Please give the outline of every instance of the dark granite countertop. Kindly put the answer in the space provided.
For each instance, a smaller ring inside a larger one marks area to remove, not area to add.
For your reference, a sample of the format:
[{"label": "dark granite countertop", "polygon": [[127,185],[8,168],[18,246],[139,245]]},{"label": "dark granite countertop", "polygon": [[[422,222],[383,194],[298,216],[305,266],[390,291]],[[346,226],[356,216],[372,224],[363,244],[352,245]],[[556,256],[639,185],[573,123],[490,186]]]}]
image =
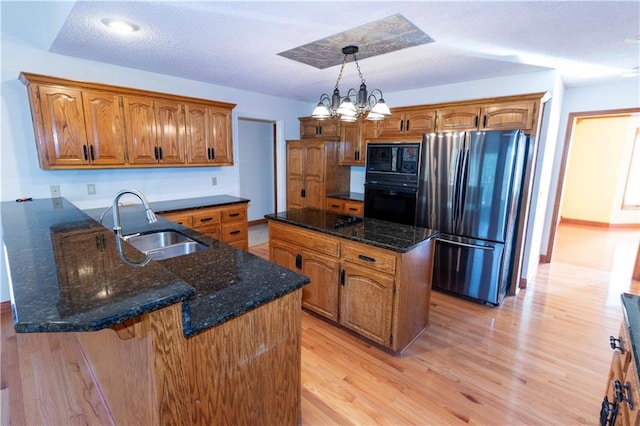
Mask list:
[{"label": "dark granite countertop", "polygon": [[410,251],[418,245],[439,235],[439,231],[373,219],[348,216],[328,211],[306,208],[265,215],[266,218],[294,225],[362,243],[402,253]]},{"label": "dark granite countertop", "polygon": [[327,195],[327,197],[341,199],[345,200],[352,201],[364,202],[364,195],[363,193],[353,192],[349,192],[347,193],[336,193]]},{"label": "dark granite countertop", "polygon": [[[151,261],[142,266],[130,265],[145,259],[143,254],[125,242],[122,253],[127,261],[122,259],[116,249],[116,235],[110,230],[112,219],[105,219],[104,227],[95,220],[105,209],[95,209],[88,215],[63,198],[53,198],[20,203],[3,201],[1,207],[5,252],[8,256],[12,307],[16,332],[96,331],[171,305],[182,302],[183,334],[190,336],[233,318],[301,287],[309,282],[308,278],[160,217],[157,223],[148,224],[140,206],[132,206],[120,209],[124,234],[164,229],[174,229],[208,245],[208,249],[187,255],[159,261]],[[185,202],[186,208],[198,208],[194,203]]]},{"label": "dark granite countertop", "polygon": [[631,350],[634,355],[636,370],[640,375],[640,352],[638,351],[640,342],[640,296],[624,293],[621,296],[624,317],[631,341]]}]

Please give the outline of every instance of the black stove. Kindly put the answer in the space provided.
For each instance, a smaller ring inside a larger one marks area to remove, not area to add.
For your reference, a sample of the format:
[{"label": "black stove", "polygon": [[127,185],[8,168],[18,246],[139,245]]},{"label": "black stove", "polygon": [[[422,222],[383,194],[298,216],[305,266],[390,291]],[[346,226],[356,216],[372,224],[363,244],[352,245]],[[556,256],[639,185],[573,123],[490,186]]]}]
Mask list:
[{"label": "black stove", "polygon": [[341,228],[353,226],[358,224],[362,222],[363,220],[362,218],[353,216],[343,215],[345,216],[339,216],[334,223],[334,229],[339,229]]}]

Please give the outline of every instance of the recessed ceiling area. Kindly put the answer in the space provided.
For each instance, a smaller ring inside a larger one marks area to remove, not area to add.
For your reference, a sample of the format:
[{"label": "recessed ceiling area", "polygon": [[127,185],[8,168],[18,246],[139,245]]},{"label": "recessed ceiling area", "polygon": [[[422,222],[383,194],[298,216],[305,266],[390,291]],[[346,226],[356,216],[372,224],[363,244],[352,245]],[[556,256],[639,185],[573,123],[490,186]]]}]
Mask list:
[{"label": "recessed ceiling area", "polygon": [[[619,79],[622,73],[640,65],[640,44],[624,41],[637,39],[640,34],[640,1],[188,1],[86,1],[14,2],[5,0],[1,2],[3,39],[8,40],[19,38],[53,53],[286,98],[316,103],[320,93],[330,90],[334,85],[342,57],[341,48],[349,44],[359,45],[358,60],[369,85],[382,89],[386,93],[556,69],[569,87]],[[405,36],[404,29],[423,33],[435,42],[422,43],[368,57],[366,48],[374,43],[375,31],[371,31],[364,40],[333,40],[336,51],[325,42],[325,52],[306,50],[323,69],[285,57],[282,53],[391,18],[406,20],[410,25],[384,28],[401,41]],[[138,31],[123,35],[115,33],[100,22],[106,18],[119,18],[138,26]],[[360,82],[355,67],[346,68],[341,82],[348,88]],[[18,20],[7,18],[17,14],[24,17]]]},{"label": "recessed ceiling area", "polygon": [[365,24],[295,48],[279,53],[278,55],[322,69],[341,64],[344,56],[341,50],[347,46],[355,46],[359,48],[357,56],[360,60],[401,50],[407,48],[433,42],[434,40],[399,13],[370,23]]}]

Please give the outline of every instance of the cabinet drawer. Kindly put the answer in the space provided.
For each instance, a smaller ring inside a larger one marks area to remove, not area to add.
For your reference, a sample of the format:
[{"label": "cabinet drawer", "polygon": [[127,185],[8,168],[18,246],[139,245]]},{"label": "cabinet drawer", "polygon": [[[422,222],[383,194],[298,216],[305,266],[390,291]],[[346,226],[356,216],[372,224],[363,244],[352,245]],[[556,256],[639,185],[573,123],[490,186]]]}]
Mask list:
[{"label": "cabinet drawer", "polygon": [[228,224],[222,224],[222,241],[226,242],[230,242],[239,241],[247,239],[247,228],[244,223],[232,223]]},{"label": "cabinet drawer", "polygon": [[303,230],[297,227],[271,221],[269,223],[270,231],[270,235],[278,235],[278,238],[295,244],[295,245],[307,248],[336,257],[340,257],[340,241],[336,238],[328,237],[316,232]]},{"label": "cabinet drawer", "polygon": [[212,238],[219,240],[221,239],[220,225],[214,224],[215,225],[202,226],[197,228],[197,231],[202,234],[206,235]]},{"label": "cabinet drawer", "polygon": [[192,215],[192,219],[193,221],[192,225],[194,228],[199,230],[202,227],[206,227],[213,224],[220,224],[220,211],[215,209],[203,209],[195,211]]},{"label": "cabinet drawer", "polygon": [[344,209],[343,211],[347,214],[353,216],[363,216],[363,204],[362,202],[354,201],[345,201],[344,204]]},{"label": "cabinet drawer", "polygon": [[160,215],[169,220],[184,226],[187,227],[192,227],[192,216],[190,213],[180,212],[175,213],[164,213]]},{"label": "cabinet drawer", "polygon": [[396,256],[393,254],[385,250],[361,244],[349,242],[344,242],[342,248],[343,258],[347,261],[393,275],[395,274],[396,268]]},{"label": "cabinet drawer", "polygon": [[344,200],[339,199],[335,198],[327,198],[326,203],[326,210],[335,212],[340,213],[342,213],[344,208]]},{"label": "cabinet drawer", "polygon": [[246,221],[246,206],[241,206],[243,207],[227,208],[221,211],[221,222],[242,221]]}]

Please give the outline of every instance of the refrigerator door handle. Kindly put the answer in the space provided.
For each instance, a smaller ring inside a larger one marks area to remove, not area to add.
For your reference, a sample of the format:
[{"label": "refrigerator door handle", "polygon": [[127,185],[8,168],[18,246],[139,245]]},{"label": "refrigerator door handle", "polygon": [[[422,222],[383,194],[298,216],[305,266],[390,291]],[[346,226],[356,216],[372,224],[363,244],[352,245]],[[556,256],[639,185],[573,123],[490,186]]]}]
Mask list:
[{"label": "refrigerator door handle", "polygon": [[436,238],[436,241],[451,245],[457,246],[461,246],[476,249],[493,251],[495,247],[491,246],[486,246],[470,244],[452,241],[439,238]]},{"label": "refrigerator door handle", "polygon": [[461,155],[461,151],[459,149],[456,154],[455,167],[455,172],[453,190],[453,202],[452,211],[453,229],[456,230],[457,228],[456,223],[458,219],[457,213],[458,213],[459,196],[458,195],[460,182],[459,181],[461,160],[460,159]]},{"label": "refrigerator door handle", "polygon": [[457,219],[460,220],[463,216],[466,199],[468,180],[469,147],[467,143],[465,143],[464,148],[461,155],[462,157],[462,164],[460,168],[459,181],[460,188],[459,191],[457,204],[458,206],[458,211],[456,214]]}]

